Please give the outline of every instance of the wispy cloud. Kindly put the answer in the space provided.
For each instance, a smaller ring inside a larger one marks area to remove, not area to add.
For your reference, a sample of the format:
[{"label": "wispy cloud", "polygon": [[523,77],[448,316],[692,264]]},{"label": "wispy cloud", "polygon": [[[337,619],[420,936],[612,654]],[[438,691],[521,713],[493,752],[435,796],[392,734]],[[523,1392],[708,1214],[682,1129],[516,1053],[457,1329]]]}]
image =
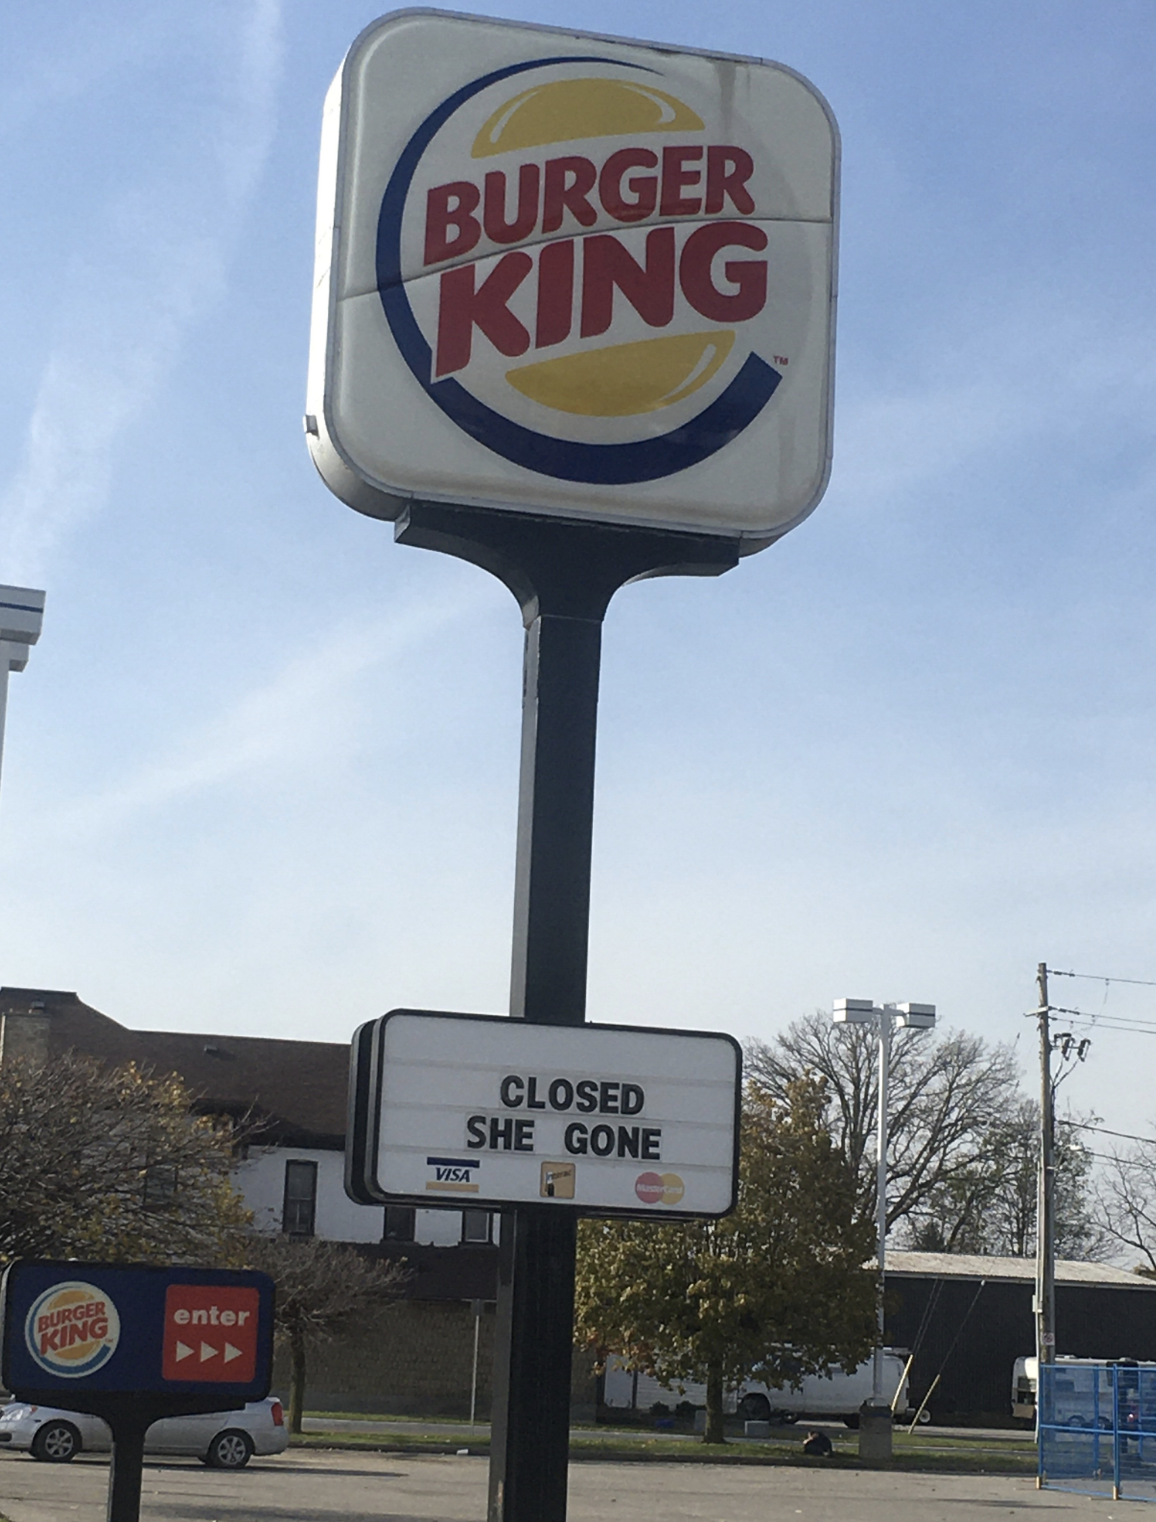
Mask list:
[{"label": "wispy cloud", "polygon": [[44,365],[17,472],[0,496],[0,565],[6,580],[43,581],[52,552],[72,527],[100,510],[106,501],[120,443],[176,358],[189,329],[223,293],[229,255],[243,212],[267,157],[275,126],[276,92],[281,69],[281,0],[250,0],[239,28],[231,10],[222,10],[208,40],[208,62],[220,85],[204,170],[198,174],[143,170],[120,193],[65,274],[52,343]]},{"label": "wispy cloud", "polygon": [[1076,428],[1108,430],[1126,446],[1150,451],[1154,440],[1152,400],[1156,385],[1156,365],[1144,335],[1090,304],[1068,311],[1061,292],[1034,294],[1019,289],[1006,304],[989,312],[982,323],[965,326],[960,311],[944,312],[941,328],[926,337],[926,361],[903,385],[874,390],[872,372],[854,359],[837,407],[836,484],[851,487],[860,510],[894,502],[934,481],[950,480],[953,474],[990,452],[1045,448],[1049,436],[1067,440]]},{"label": "wispy cloud", "polygon": [[305,653],[295,654],[276,674],[242,695],[208,723],[177,738],[167,754],[149,762],[110,789],[73,802],[42,824],[71,840],[114,831],[140,817],[212,790],[267,776],[273,767],[315,758],[318,748],[344,747],[357,720],[349,711],[354,691],[372,669],[391,665],[453,623],[476,618],[488,602],[483,591],[464,596],[460,588],[375,618],[346,620],[315,639]]}]

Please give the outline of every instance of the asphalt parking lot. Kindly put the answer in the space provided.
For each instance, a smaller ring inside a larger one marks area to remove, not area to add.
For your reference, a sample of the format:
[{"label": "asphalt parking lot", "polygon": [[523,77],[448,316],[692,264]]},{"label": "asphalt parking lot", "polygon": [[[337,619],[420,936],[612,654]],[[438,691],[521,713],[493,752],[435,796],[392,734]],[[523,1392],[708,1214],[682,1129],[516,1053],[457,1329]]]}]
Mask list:
[{"label": "asphalt parking lot", "polygon": [[[844,1522],[991,1522],[998,1516],[1038,1517],[1038,1522],[1146,1522],[1136,1503],[1112,1502],[1057,1492],[1037,1492],[1031,1479],[699,1464],[582,1462],[571,1467],[570,1522]],[[210,1471],[197,1463],[165,1462],[146,1466],[141,1522],[484,1522],[487,1461],[476,1457],[402,1457],[395,1455],[311,1452],[254,1462],[239,1474]],[[45,1466],[19,1454],[0,1456],[0,1513],[11,1522],[105,1522],[107,1463],[84,1457],[67,1466]]]}]

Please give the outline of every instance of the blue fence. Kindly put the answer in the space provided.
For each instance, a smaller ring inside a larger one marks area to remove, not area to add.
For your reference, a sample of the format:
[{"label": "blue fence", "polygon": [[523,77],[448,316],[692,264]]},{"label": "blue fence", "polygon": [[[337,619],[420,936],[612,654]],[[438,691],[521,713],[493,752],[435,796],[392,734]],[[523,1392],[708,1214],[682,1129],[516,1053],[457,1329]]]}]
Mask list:
[{"label": "blue fence", "polygon": [[1156,1367],[1124,1364],[1060,1362],[1039,1367],[1038,1393],[1039,1471],[1041,1486],[1115,1498],[1156,1501]]}]

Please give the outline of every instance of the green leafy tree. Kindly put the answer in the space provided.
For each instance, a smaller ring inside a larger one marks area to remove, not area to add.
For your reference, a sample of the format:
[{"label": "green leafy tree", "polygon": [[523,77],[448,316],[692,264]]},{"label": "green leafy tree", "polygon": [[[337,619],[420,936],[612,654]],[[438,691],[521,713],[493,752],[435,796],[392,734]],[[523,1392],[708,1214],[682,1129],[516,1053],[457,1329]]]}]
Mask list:
[{"label": "green leafy tree", "polygon": [[301,1433],[310,1347],[379,1314],[401,1294],[409,1275],[400,1265],[372,1258],[348,1245],[315,1238],[297,1238],[281,1233],[253,1234],[245,1252],[250,1266],[268,1273],[275,1282],[275,1333],[288,1347],[290,1358],[289,1428],[292,1433]]},{"label": "green leafy tree", "polygon": [[178,1078],[147,1076],[134,1066],[112,1067],[72,1054],[45,1064],[10,1058],[0,1070],[0,1259],[26,1256],[212,1265],[236,1261],[250,1224],[250,1215],[232,1182],[237,1129],[194,1112],[190,1094]]},{"label": "green leafy tree", "polygon": [[872,1250],[872,1227],[858,1215],[855,1178],[834,1146],[823,1120],[825,1097],[822,1083],[801,1079],[779,1099],[757,1084],[748,1085],[744,1098],[738,1209],[722,1220],[679,1223],[587,1221],[580,1224],[576,1306],[577,1335],[604,1357],[612,1352],[669,1385],[692,1380],[707,1384],[707,1443],[723,1442],[723,1391],[750,1376],[776,1387],[796,1383],[807,1374],[857,1366],[873,1342],[873,1281],[862,1266]]}]

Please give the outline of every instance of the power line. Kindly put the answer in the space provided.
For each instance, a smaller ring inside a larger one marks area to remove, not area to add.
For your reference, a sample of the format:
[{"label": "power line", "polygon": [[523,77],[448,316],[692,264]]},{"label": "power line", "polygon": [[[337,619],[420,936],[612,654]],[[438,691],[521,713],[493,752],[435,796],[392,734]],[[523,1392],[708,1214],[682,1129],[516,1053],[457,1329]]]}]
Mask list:
[{"label": "power line", "polygon": [[1104,1154],[1085,1147],[1083,1151],[1085,1156],[1101,1161],[1110,1162],[1117,1166],[1127,1168],[1138,1168],[1150,1173],[1151,1166],[1149,1162],[1126,1158],[1122,1158],[1112,1154]]},{"label": "power line", "polygon": [[1058,1121],[1059,1125],[1098,1133],[1148,1144],[1156,1143],[1156,1138],[1142,1136],[1132,1133],[1124,1133],[1100,1126],[1071,1120],[1065,1118]]},{"label": "power line", "polygon": [[[1086,1011],[1052,1005],[1050,1009],[1050,1013],[1064,1016],[1106,1029],[1128,1031],[1145,1034],[1156,1034],[1156,1020],[1151,1020],[1144,1017]],[[1028,1018],[1034,1017],[1035,1012],[1029,1012]]]},{"label": "power line", "polygon": [[1060,971],[1049,966],[1048,971],[1050,976],[1061,976],[1102,982],[1106,984],[1115,983],[1137,986],[1156,987],[1156,980],[1144,980],[1097,975],[1093,975],[1071,971]]}]

